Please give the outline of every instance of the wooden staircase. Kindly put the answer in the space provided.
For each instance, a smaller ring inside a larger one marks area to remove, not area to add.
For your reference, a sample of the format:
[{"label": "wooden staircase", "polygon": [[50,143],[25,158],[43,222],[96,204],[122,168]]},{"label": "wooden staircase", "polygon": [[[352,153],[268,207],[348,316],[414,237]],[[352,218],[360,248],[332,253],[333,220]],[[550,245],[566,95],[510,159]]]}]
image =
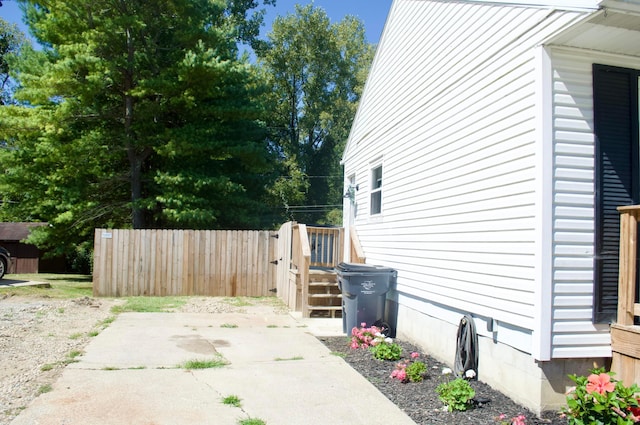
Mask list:
[{"label": "wooden staircase", "polygon": [[309,269],[309,282],[307,298],[307,309],[310,317],[326,317],[331,318],[342,317],[342,296],[338,284],[337,274],[333,271],[314,269]]},{"label": "wooden staircase", "polygon": [[[278,296],[285,301],[292,310],[301,312],[303,317],[319,317],[338,318],[342,317],[342,295],[338,285],[338,278],[334,268],[344,259],[344,228],[318,227],[309,226],[293,222],[283,224],[279,232],[280,257],[277,262],[278,268]],[[349,262],[362,263],[366,260],[359,244],[355,230],[352,228],[350,232],[351,249]]]}]

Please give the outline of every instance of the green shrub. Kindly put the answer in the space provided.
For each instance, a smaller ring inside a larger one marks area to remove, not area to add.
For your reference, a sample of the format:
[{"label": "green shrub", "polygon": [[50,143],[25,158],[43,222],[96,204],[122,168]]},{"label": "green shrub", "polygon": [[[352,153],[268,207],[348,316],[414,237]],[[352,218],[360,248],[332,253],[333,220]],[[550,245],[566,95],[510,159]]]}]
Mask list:
[{"label": "green shrub", "polygon": [[373,345],[369,348],[375,358],[379,360],[400,360],[402,352],[402,347],[395,343],[389,343],[384,341]]},{"label": "green shrub", "polygon": [[462,378],[458,378],[452,381],[441,383],[436,389],[440,399],[445,405],[450,412],[454,410],[463,411],[467,410],[470,407],[471,401],[475,395],[475,392],[468,382]]}]

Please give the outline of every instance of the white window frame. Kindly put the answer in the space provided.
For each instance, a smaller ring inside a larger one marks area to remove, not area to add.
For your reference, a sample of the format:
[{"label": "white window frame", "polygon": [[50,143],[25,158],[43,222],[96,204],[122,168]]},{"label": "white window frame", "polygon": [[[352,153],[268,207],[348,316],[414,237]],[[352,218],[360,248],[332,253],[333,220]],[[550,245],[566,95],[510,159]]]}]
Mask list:
[{"label": "white window frame", "polygon": [[[369,198],[370,204],[369,210],[370,216],[378,216],[382,215],[383,185],[384,168],[382,163],[377,163],[370,169],[370,194]],[[373,208],[377,206],[376,210]]]}]

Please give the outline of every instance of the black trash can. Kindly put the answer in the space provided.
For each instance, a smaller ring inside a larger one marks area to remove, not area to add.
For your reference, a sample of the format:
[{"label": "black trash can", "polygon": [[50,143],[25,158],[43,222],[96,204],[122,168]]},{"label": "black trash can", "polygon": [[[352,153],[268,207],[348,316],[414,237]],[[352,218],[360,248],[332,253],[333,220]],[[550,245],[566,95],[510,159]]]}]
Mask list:
[{"label": "black trash can", "polygon": [[397,271],[386,267],[362,264],[340,263],[336,268],[338,282],[342,295],[342,304],[343,332],[349,335],[354,327],[360,327],[363,322],[368,327],[377,322],[385,322],[385,316],[386,296],[390,289],[396,284],[397,276]]}]

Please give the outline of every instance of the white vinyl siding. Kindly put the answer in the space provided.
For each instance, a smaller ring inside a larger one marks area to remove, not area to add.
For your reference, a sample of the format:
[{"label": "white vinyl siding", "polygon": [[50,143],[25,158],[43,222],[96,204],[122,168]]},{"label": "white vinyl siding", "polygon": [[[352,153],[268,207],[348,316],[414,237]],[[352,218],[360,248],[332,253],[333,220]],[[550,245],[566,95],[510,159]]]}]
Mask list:
[{"label": "white vinyl siding", "polygon": [[553,258],[552,358],[570,357],[611,356],[609,326],[592,324],[594,288],[594,174],[595,142],[593,132],[593,108],[592,67],[594,63],[634,68],[640,68],[640,59],[632,60],[612,55],[600,55],[596,53],[557,47],[551,49],[553,68],[553,112],[554,155]]},{"label": "white vinyl siding", "polygon": [[[384,155],[384,218],[378,222],[369,222],[366,214],[357,214],[355,225],[369,263],[397,268],[399,293],[458,311],[491,318],[514,329],[520,329],[525,339],[503,340],[508,333],[497,332],[498,340],[522,350],[531,350],[530,333],[538,327],[535,309],[536,227],[536,65],[534,47],[551,34],[580,16],[578,12],[554,12],[544,9],[468,3],[427,1],[394,1],[345,153],[345,172],[367,177],[370,160]],[[366,194],[359,191],[356,202],[361,205],[368,205]]]}]

